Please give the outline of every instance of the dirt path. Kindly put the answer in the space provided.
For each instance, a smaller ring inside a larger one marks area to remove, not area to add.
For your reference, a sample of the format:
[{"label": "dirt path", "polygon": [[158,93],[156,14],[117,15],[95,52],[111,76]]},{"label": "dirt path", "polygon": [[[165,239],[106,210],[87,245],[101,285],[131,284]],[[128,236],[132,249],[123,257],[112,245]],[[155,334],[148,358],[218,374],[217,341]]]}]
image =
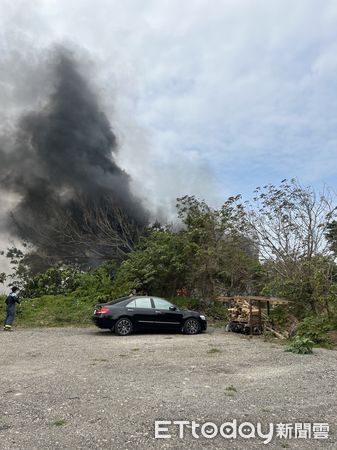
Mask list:
[{"label": "dirt path", "polygon": [[[12,333],[0,332],[0,375],[1,379],[0,449],[114,449],[183,448],[292,448],[315,449],[326,448],[337,449],[337,352],[318,349],[311,355],[302,356],[286,353],[277,345],[228,333],[214,332],[191,337],[180,335],[135,335],[124,338],[116,337],[109,332],[100,332],[93,328],[83,329],[67,328],[59,329],[16,330]],[[275,439],[265,446],[260,438],[228,440],[220,436],[214,439],[194,438],[186,427],[184,440],[179,438],[177,426],[169,426],[170,439],[154,439],[154,423],[155,419],[196,421],[200,424],[209,421],[219,425],[227,421],[261,423],[265,426],[270,423],[328,422],[330,426],[330,437],[328,441],[313,439]]]}]

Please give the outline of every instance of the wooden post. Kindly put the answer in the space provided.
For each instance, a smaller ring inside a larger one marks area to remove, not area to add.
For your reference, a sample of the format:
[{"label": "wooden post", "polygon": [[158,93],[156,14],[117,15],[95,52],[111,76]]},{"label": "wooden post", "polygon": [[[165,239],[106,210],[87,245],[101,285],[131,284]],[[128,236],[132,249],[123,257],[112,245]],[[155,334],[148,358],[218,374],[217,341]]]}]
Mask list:
[{"label": "wooden post", "polygon": [[267,301],[267,314],[269,318],[270,312],[270,303],[271,302]]},{"label": "wooden post", "polygon": [[252,324],[252,302],[253,301],[249,300],[249,319],[250,335],[254,334],[253,333]]},{"label": "wooden post", "polygon": [[260,332],[262,332],[262,319],[261,315],[262,317],[261,308],[261,302],[258,302],[258,320],[259,324],[258,322]]}]

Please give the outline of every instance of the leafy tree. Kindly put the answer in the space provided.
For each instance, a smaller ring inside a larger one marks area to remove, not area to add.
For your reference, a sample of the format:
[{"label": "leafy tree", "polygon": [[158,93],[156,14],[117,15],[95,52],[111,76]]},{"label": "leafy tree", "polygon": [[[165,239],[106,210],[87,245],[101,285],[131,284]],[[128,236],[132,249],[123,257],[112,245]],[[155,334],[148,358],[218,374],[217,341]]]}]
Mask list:
[{"label": "leafy tree", "polygon": [[5,251],[1,251],[0,254],[8,258],[11,269],[11,273],[6,278],[11,280],[11,284],[15,284],[20,287],[21,291],[30,282],[33,277],[40,273],[44,273],[51,265],[51,260],[47,265],[47,259],[38,254],[36,251],[32,251],[32,247],[25,242],[21,242],[21,248],[14,246],[10,247]]},{"label": "leafy tree", "polygon": [[192,256],[189,260],[188,283],[191,290],[198,296],[205,300],[212,300],[219,292],[225,292],[230,294],[252,292],[254,288],[253,284],[254,274],[259,267],[257,256],[257,250],[252,240],[247,237],[248,226],[245,209],[241,202],[240,196],[230,197],[220,209],[213,209],[204,202],[190,196],[186,196],[179,199],[177,205],[179,216],[186,228],[185,232],[190,244]]},{"label": "leafy tree", "polygon": [[194,297],[207,302],[213,300],[216,295],[222,292],[232,293],[252,292],[255,288],[256,281],[260,266],[257,256],[257,250],[254,246],[252,241],[244,235],[246,226],[244,210],[239,197],[232,197],[218,210],[210,208],[206,203],[195,198],[187,196],[179,199],[177,205],[179,218],[182,222],[182,228],[175,232],[170,228],[156,225],[138,247],[120,267],[114,285],[117,295],[124,295],[133,291],[146,292],[166,296],[174,296],[177,290],[183,288]]},{"label": "leafy tree", "polygon": [[47,295],[73,294],[82,298],[87,296],[97,300],[105,299],[108,300],[112,297],[112,282],[116,268],[116,263],[113,261],[107,261],[98,267],[88,271],[82,271],[79,267],[75,266],[56,265],[48,269],[48,270],[33,277],[28,281],[23,289],[22,294],[26,297],[39,297]]},{"label": "leafy tree", "polygon": [[337,221],[333,220],[327,224],[326,234],[326,238],[328,242],[331,251],[334,253],[335,257],[337,257]]},{"label": "leafy tree", "polygon": [[72,266],[57,265],[49,268],[48,270],[33,277],[28,280],[23,289],[23,295],[27,297],[40,297],[44,295],[55,295],[67,293],[74,291],[78,285],[81,272],[78,267]]},{"label": "leafy tree", "polygon": [[278,269],[279,261],[270,261],[264,264],[265,281],[264,286],[261,292],[264,295],[278,296],[286,298],[292,301],[292,308],[297,317],[303,317],[309,313],[325,312],[327,315],[331,315],[336,307],[337,279],[337,269],[330,257],[319,256],[313,258],[309,261],[301,260],[294,262],[294,271],[286,276],[281,273]]},{"label": "leafy tree", "polygon": [[117,273],[114,288],[116,295],[127,295],[134,290],[141,292],[146,292],[159,295],[168,296],[173,296],[178,288],[183,286],[186,274],[187,262],[190,253],[189,244],[184,233],[174,233],[171,229],[166,229],[162,231],[152,231],[149,236],[143,239],[137,250],[130,254],[129,258],[123,262]]},{"label": "leafy tree", "polygon": [[25,260],[23,251],[17,247],[13,246],[13,247],[8,248],[6,252],[2,252],[9,260],[10,264],[12,268],[12,273],[7,277],[15,281],[15,284],[21,288],[23,288],[30,278],[30,268]]},{"label": "leafy tree", "polygon": [[328,191],[318,194],[310,187],[304,188],[295,180],[283,180],[280,186],[269,185],[256,189],[253,204],[249,205],[249,215],[252,237],[256,240],[260,253],[260,257],[264,263],[267,280],[264,292],[271,294],[284,296],[294,300],[299,311],[309,307],[313,313],[317,312],[318,305],[323,302],[325,309],[329,312],[329,297],[333,285],[336,268],[329,247],[325,238],[327,227],[327,220],[334,211],[335,197]]}]

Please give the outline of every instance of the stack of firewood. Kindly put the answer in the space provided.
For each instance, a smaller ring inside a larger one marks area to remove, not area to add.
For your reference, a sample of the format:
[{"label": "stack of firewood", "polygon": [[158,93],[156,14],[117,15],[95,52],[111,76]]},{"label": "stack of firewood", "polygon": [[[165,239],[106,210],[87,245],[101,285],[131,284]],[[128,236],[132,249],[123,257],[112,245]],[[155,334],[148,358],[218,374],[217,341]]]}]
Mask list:
[{"label": "stack of firewood", "polygon": [[[249,321],[250,307],[249,302],[246,300],[242,299],[238,299],[236,300],[235,301],[235,305],[231,308],[228,309],[231,315],[231,320],[236,321],[240,321],[247,322]],[[254,306],[252,306],[252,317],[258,317],[259,309]]]}]

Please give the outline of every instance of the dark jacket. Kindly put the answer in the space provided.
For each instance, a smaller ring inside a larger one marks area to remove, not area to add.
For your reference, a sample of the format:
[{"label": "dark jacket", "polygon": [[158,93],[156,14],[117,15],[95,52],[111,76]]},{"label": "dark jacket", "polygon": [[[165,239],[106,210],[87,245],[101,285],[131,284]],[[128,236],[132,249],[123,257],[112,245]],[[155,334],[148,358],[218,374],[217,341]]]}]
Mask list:
[{"label": "dark jacket", "polygon": [[8,306],[15,305],[16,303],[20,304],[20,302],[18,298],[16,293],[12,292],[11,292],[6,299],[6,303]]}]

